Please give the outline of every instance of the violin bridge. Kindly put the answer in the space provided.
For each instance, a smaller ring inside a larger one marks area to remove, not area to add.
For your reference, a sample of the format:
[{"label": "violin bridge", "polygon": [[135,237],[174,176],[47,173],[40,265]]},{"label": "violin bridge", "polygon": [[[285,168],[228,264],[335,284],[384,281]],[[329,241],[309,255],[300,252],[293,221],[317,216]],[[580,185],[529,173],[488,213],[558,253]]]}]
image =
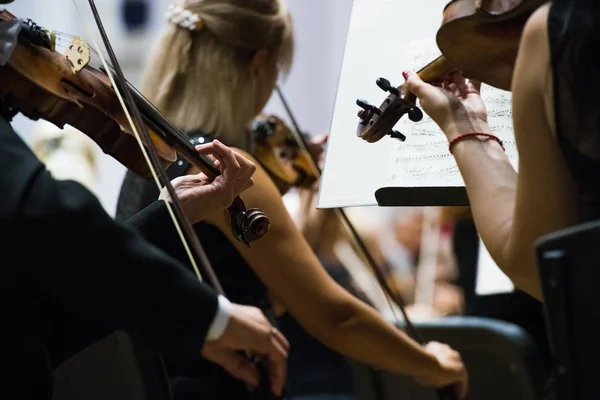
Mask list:
[{"label": "violin bridge", "polygon": [[79,37],[74,37],[71,43],[67,48],[64,54],[65,58],[70,62],[73,72],[77,73],[83,69],[84,67],[88,65],[91,59],[91,54],[89,46],[85,40]]}]

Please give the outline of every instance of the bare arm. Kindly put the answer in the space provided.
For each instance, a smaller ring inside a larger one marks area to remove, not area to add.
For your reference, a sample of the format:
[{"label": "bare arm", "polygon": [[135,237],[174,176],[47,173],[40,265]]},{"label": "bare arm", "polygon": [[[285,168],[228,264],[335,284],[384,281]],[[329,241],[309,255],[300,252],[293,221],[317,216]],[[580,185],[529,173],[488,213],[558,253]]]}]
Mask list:
[{"label": "bare arm", "polygon": [[[436,359],[421,346],[382,318],[376,311],[351,295],[335,282],[326,272],[302,235],[292,221],[277,189],[264,170],[259,166],[254,176],[255,185],[243,194],[248,207],[259,207],[272,219],[271,231],[262,239],[253,243],[251,248],[247,248],[230,237],[237,249],[266,285],[276,299],[280,301],[308,332],[329,347],[356,360],[390,371],[410,375],[420,380],[437,381],[434,385],[450,383],[453,379],[445,373]],[[220,217],[209,220],[228,235],[224,220]]]},{"label": "bare arm", "polygon": [[[541,294],[537,264],[535,258],[534,241],[542,235],[564,228],[577,222],[576,188],[568,172],[552,131],[553,117],[548,115],[545,105],[544,92],[549,90],[550,60],[546,25],[548,6],[543,6],[532,15],[525,28],[519,50],[512,83],[514,129],[519,155],[519,174],[514,170],[498,143],[485,140],[463,140],[455,146],[453,152],[466,185],[476,226],[490,254],[499,266],[519,288],[541,300]],[[465,96],[462,100],[464,107],[470,110],[469,123],[456,122],[460,117],[451,118],[454,122],[450,123],[438,122],[450,140],[462,134],[473,132],[484,132],[493,133],[478,114],[473,101]],[[423,104],[424,90],[416,88]],[[440,110],[435,109],[428,111],[437,116]]]}]

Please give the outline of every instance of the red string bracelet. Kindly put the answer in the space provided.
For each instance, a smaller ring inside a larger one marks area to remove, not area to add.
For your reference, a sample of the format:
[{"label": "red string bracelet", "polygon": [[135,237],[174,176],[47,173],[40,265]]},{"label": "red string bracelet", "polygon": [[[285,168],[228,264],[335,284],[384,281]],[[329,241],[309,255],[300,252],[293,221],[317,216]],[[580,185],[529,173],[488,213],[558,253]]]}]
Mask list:
[{"label": "red string bracelet", "polygon": [[449,147],[449,151],[451,154],[453,148],[458,142],[471,137],[484,137],[498,142],[503,150],[505,151],[505,148],[503,143],[501,139],[496,136],[491,134],[478,132],[473,132],[475,133],[470,133],[461,135],[455,138],[450,142]]}]

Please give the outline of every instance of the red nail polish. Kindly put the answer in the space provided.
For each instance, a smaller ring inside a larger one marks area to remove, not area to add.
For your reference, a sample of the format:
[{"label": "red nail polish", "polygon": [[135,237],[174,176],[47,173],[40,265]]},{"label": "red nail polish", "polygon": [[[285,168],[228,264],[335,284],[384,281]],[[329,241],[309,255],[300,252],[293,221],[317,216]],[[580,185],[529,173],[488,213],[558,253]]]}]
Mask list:
[{"label": "red nail polish", "polygon": [[408,79],[409,73],[408,71],[403,71],[402,74],[404,78],[404,79]]}]

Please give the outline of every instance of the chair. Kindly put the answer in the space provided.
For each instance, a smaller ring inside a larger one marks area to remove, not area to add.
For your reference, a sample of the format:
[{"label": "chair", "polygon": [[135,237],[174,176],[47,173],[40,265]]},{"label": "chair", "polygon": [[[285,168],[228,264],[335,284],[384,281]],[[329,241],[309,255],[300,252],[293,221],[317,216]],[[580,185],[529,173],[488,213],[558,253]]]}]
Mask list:
[{"label": "chair", "polygon": [[[541,399],[547,369],[543,364],[541,356],[535,343],[526,331],[514,324],[488,318],[459,316],[444,318],[433,321],[414,323],[426,341],[434,340],[448,344],[460,352],[470,374],[470,382],[469,399],[502,400],[511,399],[520,400]],[[353,364],[356,376],[357,395],[362,400],[437,400],[435,392],[431,389],[423,387],[408,377],[376,370],[361,364]]]},{"label": "chair", "polygon": [[53,400],[173,400],[161,356],[149,345],[139,339],[134,339],[125,332],[117,331],[75,355],[60,365],[55,374],[55,387]]},{"label": "chair", "polygon": [[546,317],[558,373],[556,379],[558,398],[562,400],[576,400],[597,398],[597,365],[600,354],[599,332],[595,330],[595,325],[600,319],[600,310],[597,306],[599,290],[600,270],[600,221],[594,221],[556,232],[539,238],[536,244],[536,252],[540,269],[540,276],[546,308]]}]

